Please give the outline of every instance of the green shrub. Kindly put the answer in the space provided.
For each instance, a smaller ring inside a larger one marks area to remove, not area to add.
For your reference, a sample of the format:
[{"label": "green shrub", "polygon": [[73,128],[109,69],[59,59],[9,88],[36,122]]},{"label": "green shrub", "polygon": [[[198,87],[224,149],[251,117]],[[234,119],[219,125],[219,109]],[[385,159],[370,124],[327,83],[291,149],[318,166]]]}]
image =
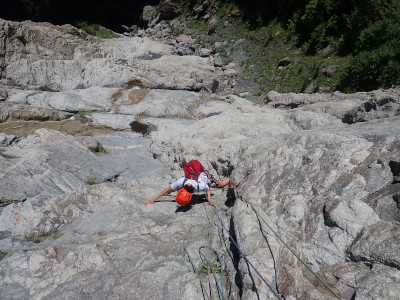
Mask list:
[{"label": "green shrub", "polygon": [[179,0],[175,2],[177,2],[178,6],[183,12],[188,14],[192,12],[195,5],[196,5],[197,1],[198,0]]},{"label": "green shrub", "polygon": [[223,3],[221,7],[218,10],[217,16],[220,20],[221,19],[225,18],[229,16],[231,11],[236,9],[238,8],[236,4],[232,2],[226,1],[228,2]]},{"label": "green shrub", "polygon": [[386,43],[390,43],[396,40],[399,41],[400,39],[400,22],[388,19],[384,19],[373,23],[361,31],[356,44],[356,52],[365,51],[370,51],[379,47]]},{"label": "green shrub", "polygon": [[76,26],[91,35],[106,39],[113,38],[117,36],[110,30],[103,27],[98,24],[90,24],[84,21],[80,21],[82,22],[77,22]]},{"label": "green shrub", "polygon": [[340,81],[338,88],[349,92],[360,91],[367,91],[380,88],[390,88],[391,86],[400,84],[400,43],[398,40],[397,42],[389,43],[383,45],[376,49],[368,51],[363,51],[354,56],[350,61]]},{"label": "green shrub", "polygon": [[85,182],[85,184],[90,185],[94,185],[98,183],[92,178],[88,178]]},{"label": "green shrub", "polygon": [[195,29],[196,30],[200,33],[203,34],[207,34],[208,32],[208,23],[205,21],[201,19],[197,19],[191,18],[189,21],[190,27]]},{"label": "green shrub", "polygon": [[320,50],[330,45],[338,55],[344,56],[351,55],[350,61],[342,74],[337,88],[345,91],[370,90],[382,87],[386,88],[399,84],[400,44],[400,0],[372,0],[366,1],[344,0],[309,0],[301,5],[301,1],[297,2],[298,7],[288,21],[286,29],[293,30],[297,37],[298,45],[303,47],[307,55],[315,55]]},{"label": "green shrub", "polygon": [[107,153],[105,149],[101,143],[99,142],[98,141],[96,147],[90,146],[88,148],[91,152],[96,153]]}]

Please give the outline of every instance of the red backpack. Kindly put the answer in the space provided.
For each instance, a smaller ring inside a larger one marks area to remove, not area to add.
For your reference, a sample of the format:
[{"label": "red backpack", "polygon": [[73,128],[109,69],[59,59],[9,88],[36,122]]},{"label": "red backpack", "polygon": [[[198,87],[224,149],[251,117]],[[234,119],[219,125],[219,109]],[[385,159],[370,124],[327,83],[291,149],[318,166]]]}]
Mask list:
[{"label": "red backpack", "polygon": [[185,177],[189,179],[195,180],[197,181],[200,174],[205,171],[205,169],[203,165],[197,160],[192,160],[188,162],[187,162],[184,167],[184,173]]},{"label": "red backpack", "polygon": [[208,179],[208,185],[211,186],[211,184],[216,182],[212,175],[210,174],[198,160],[192,160],[185,164],[184,168],[184,172],[185,178],[182,186],[184,186],[187,180],[190,179],[195,180],[197,183],[199,175],[203,172],[205,173]]}]

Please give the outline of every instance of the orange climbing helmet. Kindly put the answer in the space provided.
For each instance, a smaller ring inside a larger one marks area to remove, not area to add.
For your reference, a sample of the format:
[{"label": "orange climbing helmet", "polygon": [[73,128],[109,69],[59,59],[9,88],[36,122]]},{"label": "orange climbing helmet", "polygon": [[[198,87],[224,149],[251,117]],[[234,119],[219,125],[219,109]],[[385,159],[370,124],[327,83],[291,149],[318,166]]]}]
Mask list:
[{"label": "orange climbing helmet", "polygon": [[192,198],[192,194],[187,191],[183,188],[177,192],[176,199],[176,201],[179,205],[184,206],[188,205],[190,202]]}]

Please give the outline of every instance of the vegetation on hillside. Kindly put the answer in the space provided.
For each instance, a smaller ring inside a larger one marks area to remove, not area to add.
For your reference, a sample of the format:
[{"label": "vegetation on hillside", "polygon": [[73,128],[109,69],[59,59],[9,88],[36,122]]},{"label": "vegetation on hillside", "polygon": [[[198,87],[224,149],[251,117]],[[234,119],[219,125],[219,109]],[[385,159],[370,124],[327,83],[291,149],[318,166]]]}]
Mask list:
[{"label": "vegetation on hillside", "polygon": [[[199,38],[200,42],[223,40],[233,41],[245,38],[246,43],[231,42],[228,48],[220,51],[225,60],[239,62],[244,71],[239,83],[245,86],[252,80],[257,83],[259,93],[270,90],[277,90],[283,92],[294,92],[328,90],[340,90],[348,92],[373,90],[379,88],[388,88],[400,85],[400,0],[252,0],[171,0],[178,4],[192,25],[196,27],[203,36]],[[131,25],[140,23],[140,14],[144,5],[155,5],[167,0],[118,0],[114,1],[98,0],[72,0],[68,1],[50,0],[16,0],[9,3],[0,13],[3,17],[8,15],[16,20],[29,18],[35,21],[46,21],[56,24],[68,23],[79,26],[95,35],[108,34],[98,24],[116,31],[121,30],[121,24]],[[207,22],[203,15],[195,17],[195,7],[201,4],[209,10],[209,15],[230,24],[213,34],[209,35]],[[284,68],[278,68],[279,60],[288,56],[292,61],[290,65]],[[319,76],[324,67],[332,67],[336,70],[328,76]],[[238,8],[242,14],[234,19],[229,13]],[[243,48],[247,57],[238,57]]]},{"label": "vegetation on hillside", "polygon": [[[267,3],[262,0],[249,1],[241,0],[228,0],[220,3],[218,18],[227,20],[232,9],[240,9],[242,13],[241,23],[235,22],[230,25],[241,27],[241,37],[247,37],[258,41],[265,46],[260,52],[249,49],[249,57],[244,66],[252,66],[252,70],[246,70],[247,74],[256,73],[255,79],[261,82],[261,90],[274,89],[273,84],[282,91],[303,91],[312,84],[315,88],[325,85],[348,92],[372,90],[378,88],[387,88],[400,85],[400,0],[287,0],[272,0]],[[317,75],[327,65],[337,65],[337,71],[332,78],[322,78]],[[277,70],[277,60],[286,56],[291,57],[294,63],[285,70]],[[189,1],[177,0],[185,12],[190,13],[199,1]],[[232,28],[232,37],[239,37],[234,32],[236,28]]]},{"label": "vegetation on hillside", "polygon": [[97,24],[90,24],[84,21],[80,21],[76,23],[76,26],[91,35],[106,39],[116,37],[117,35],[112,31]]}]

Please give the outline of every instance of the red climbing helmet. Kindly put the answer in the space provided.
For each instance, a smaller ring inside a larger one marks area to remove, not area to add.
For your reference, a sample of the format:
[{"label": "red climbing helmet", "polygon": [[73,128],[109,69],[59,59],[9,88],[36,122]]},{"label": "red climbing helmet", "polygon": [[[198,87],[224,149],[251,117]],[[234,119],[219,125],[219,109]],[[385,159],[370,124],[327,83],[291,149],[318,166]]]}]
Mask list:
[{"label": "red climbing helmet", "polygon": [[188,205],[190,202],[192,198],[192,194],[187,191],[183,188],[177,192],[176,199],[176,201],[179,205],[184,206]]}]

